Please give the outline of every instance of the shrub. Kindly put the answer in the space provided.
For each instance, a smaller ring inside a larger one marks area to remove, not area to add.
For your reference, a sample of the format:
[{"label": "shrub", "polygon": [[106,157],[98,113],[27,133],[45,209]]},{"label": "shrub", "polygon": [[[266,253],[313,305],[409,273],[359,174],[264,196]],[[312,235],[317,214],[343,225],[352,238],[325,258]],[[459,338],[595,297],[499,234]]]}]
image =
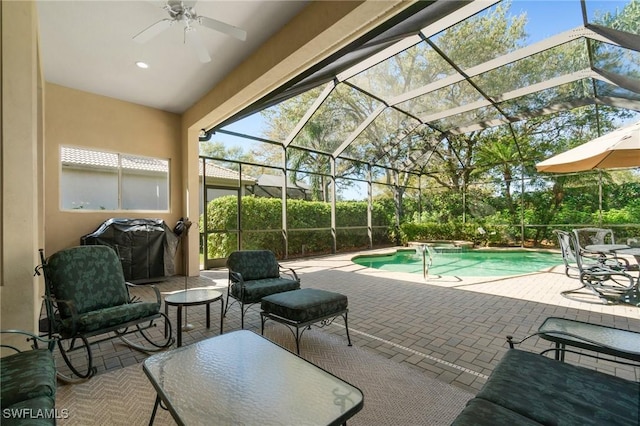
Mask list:
[{"label": "shrub", "polygon": [[[312,254],[330,253],[333,248],[333,240],[331,230],[331,207],[329,203],[293,199],[287,201],[288,253],[285,253],[284,240],[282,230],[282,203],[280,199],[248,196],[242,198],[241,213],[241,228],[243,232],[242,249],[270,249],[279,257]],[[236,235],[237,199],[234,195],[213,199],[207,206],[207,231],[221,231],[211,233],[207,242],[208,255],[213,258],[222,258],[238,248]],[[367,229],[367,201],[345,201],[336,203],[336,228],[351,227],[366,227],[358,230],[337,229],[338,248],[343,249],[367,248],[369,244]],[[384,203],[373,203],[372,220],[374,226],[388,226],[388,210]],[[376,243],[386,240],[377,231],[374,239]],[[202,216],[200,222],[200,233],[204,230]]]}]

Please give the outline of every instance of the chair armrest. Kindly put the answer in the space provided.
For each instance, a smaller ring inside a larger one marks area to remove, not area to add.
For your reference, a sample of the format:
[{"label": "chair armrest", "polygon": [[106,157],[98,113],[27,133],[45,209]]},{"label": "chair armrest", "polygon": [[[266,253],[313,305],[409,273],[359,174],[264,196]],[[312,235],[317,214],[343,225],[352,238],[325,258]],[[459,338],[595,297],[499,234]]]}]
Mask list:
[{"label": "chair armrest", "polygon": [[583,263],[586,259],[587,260],[586,265],[589,265],[602,264],[604,254],[602,253],[591,252],[586,250],[582,248],[581,247],[578,251],[577,255],[581,256],[582,260],[583,258]]},{"label": "chair armrest", "polygon": [[229,281],[234,283],[239,282],[244,282],[242,275],[240,272],[229,270]]},{"label": "chair armrest", "polygon": [[580,254],[583,258],[588,259],[592,262],[612,269],[628,270],[631,265],[628,259],[619,256],[614,253],[601,253],[591,252],[584,249],[580,249]]},{"label": "chair armrest", "polygon": [[245,286],[245,282],[240,272],[233,271],[229,268],[229,273],[228,292],[231,293],[231,286],[236,283],[239,287],[238,295],[240,299],[244,299]]},{"label": "chair armrest", "polygon": [[[162,301],[160,293],[158,289],[155,285],[150,285],[145,287],[149,287],[153,289],[156,296],[156,303],[161,304]],[[129,293],[129,288],[131,288],[142,287],[140,286],[129,282],[125,282],[127,289],[128,295]],[[132,298],[129,295],[129,303],[136,303],[141,301],[141,299],[136,296]]]},{"label": "chair armrest", "polygon": [[609,254],[604,254],[602,257],[602,262],[604,265],[613,269],[617,269],[619,268],[623,270],[627,270],[630,265],[629,260],[623,257],[618,256],[614,253]]},{"label": "chair armrest", "polygon": [[278,263],[278,267],[281,275],[284,275],[298,282],[300,282],[300,280],[296,272],[291,268],[286,268],[279,264]]},{"label": "chair armrest", "polygon": [[[32,349],[38,349],[38,342],[44,343],[49,351],[53,351],[57,341],[56,337],[50,339],[39,336],[27,331],[20,330],[14,329],[9,329],[7,330],[0,330],[0,333],[5,334],[15,334],[27,336],[26,341],[33,341],[33,344],[31,345]],[[23,352],[14,346],[7,344],[0,344],[0,347],[7,348],[13,350],[17,352]]]},{"label": "chair armrest", "polygon": [[64,305],[64,308],[70,313],[71,325],[74,335],[77,329],[78,319],[78,313],[72,300],[56,299],[55,297],[44,295],[43,297],[47,303],[51,304],[52,309],[54,312],[47,311],[47,315],[49,322],[50,338],[52,333],[59,333],[58,326],[61,319],[60,309],[60,305]]},{"label": "chair armrest", "polygon": [[522,343],[530,338],[534,337],[538,335],[538,333],[533,333],[533,334],[525,336],[523,339],[519,340],[514,340],[513,336],[511,335],[507,335],[506,338],[508,344],[510,349],[515,349],[515,345],[521,344]]},{"label": "chair armrest", "polygon": [[229,270],[229,284],[234,283],[239,283],[242,285],[244,284],[244,280],[241,273],[235,271]]},{"label": "chair armrest", "polygon": [[[564,359],[564,354],[571,353],[611,362],[616,364],[627,365],[635,367],[640,367],[637,352],[621,352],[621,349],[603,342],[596,341],[582,335],[561,331],[539,331],[529,335],[518,341],[513,339],[513,336],[507,334],[506,339],[510,349],[515,349],[515,345],[520,344],[529,339],[538,336],[545,340],[556,343],[555,347],[549,348],[540,352],[540,356],[552,352],[556,354],[556,360],[562,354],[562,359]],[[565,348],[565,345],[575,347],[583,350],[580,351]],[[625,358],[631,360],[631,362],[625,361],[619,358]],[[584,351],[589,351],[596,352],[595,355]]]}]

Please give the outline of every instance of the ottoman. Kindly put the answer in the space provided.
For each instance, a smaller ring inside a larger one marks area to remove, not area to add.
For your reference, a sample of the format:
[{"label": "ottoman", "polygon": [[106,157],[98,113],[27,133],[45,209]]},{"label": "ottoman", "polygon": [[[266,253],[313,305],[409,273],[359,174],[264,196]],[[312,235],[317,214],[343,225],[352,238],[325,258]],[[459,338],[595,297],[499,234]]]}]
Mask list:
[{"label": "ottoman", "polygon": [[[299,342],[305,327],[309,328],[314,323],[321,322],[322,326],[330,324],[339,316],[343,317],[349,346],[351,346],[347,320],[348,306],[348,300],[346,296],[339,293],[309,288],[304,288],[271,295],[261,298],[261,333],[264,334],[264,324],[269,319],[295,328],[296,347],[298,355],[300,353]],[[299,328],[303,328],[302,334]]]}]

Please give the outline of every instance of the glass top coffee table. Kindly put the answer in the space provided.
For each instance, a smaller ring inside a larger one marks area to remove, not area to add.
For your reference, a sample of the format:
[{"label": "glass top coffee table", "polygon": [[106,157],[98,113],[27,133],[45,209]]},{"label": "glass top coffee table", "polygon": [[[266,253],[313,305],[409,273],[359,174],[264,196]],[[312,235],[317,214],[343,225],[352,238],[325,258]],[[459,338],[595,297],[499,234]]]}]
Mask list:
[{"label": "glass top coffee table", "polygon": [[151,356],[144,361],[143,370],[155,388],[157,396],[150,423],[154,420],[157,408],[161,400],[179,425],[191,424],[300,425],[336,425],[343,424],[363,408],[363,394],[358,388],[251,331],[241,330],[217,336],[183,347]]}]

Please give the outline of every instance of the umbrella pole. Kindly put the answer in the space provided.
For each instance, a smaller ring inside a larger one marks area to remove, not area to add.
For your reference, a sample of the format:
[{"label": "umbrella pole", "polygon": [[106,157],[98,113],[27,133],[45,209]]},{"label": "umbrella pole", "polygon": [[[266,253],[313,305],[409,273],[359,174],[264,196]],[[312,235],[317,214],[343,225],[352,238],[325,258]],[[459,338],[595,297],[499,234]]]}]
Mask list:
[{"label": "umbrella pole", "polygon": [[602,227],[602,176],[602,170],[598,168],[598,174],[599,186],[598,184],[599,192],[599,226]]}]

